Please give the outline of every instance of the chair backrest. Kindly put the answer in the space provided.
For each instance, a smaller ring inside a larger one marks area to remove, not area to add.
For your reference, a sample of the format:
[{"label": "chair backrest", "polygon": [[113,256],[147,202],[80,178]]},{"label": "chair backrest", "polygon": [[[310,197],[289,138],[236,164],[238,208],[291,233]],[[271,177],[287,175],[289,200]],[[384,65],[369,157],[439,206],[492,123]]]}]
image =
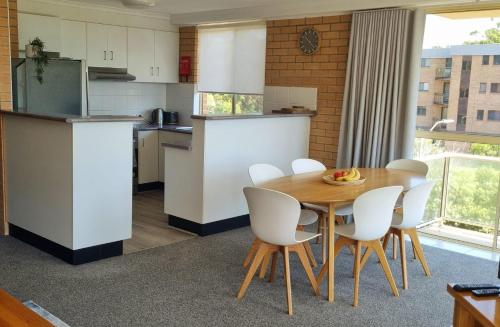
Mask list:
[{"label": "chair backrest", "polygon": [[298,201],[292,197],[283,193],[267,189],[252,187],[245,187],[243,190],[246,198],[249,210],[251,227],[254,234],[260,239],[268,243],[285,246],[296,244],[295,234],[300,215],[300,205]]},{"label": "chair backrest", "polygon": [[421,221],[423,217],[428,199],[434,185],[434,182],[430,181],[421,184],[413,188],[404,194],[403,199],[403,220],[399,227],[406,228],[413,228],[417,226]]},{"label": "chair backrest", "polygon": [[280,169],[275,166],[268,164],[255,164],[249,167],[249,174],[252,181],[255,186],[266,182],[273,179],[278,178],[285,176],[285,174]]},{"label": "chair backrest", "polygon": [[355,224],[355,231],[352,239],[366,241],[379,239],[385,235],[389,229],[392,221],[394,207],[399,196],[403,190],[403,186],[391,186],[372,190],[362,194],[354,201],[353,208],[353,212]]},{"label": "chair backrest", "polygon": [[308,173],[311,172],[324,171],[328,169],[320,162],[316,160],[303,158],[304,159],[297,159],[292,162],[292,170],[294,174]]},{"label": "chair backrest", "polygon": [[428,171],[428,165],[425,163],[421,161],[409,159],[397,159],[399,160],[394,160],[390,162],[386,165],[386,168],[396,169],[403,170],[411,171],[417,173],[421,175],[426,176]]}]

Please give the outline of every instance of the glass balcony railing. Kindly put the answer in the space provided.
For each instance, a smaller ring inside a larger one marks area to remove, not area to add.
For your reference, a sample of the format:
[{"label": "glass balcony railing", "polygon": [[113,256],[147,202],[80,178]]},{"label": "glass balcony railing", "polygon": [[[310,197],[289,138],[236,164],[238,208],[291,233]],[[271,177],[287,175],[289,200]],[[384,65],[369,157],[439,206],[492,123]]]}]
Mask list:
[{"label": "glass balcony railing", "polygon": [[500,144],[486,144],[418,138],[416,138],[414,157],[425,162],[429,165],[428,179],[436,182],[428,202],[423,223],[420,227],[421,232],[432,234],[439,237],[450,238],[465,242],[489,247],[496,250],[500,248]]},{"label": "glass balcony railing", "polygon": [[435,93],[434,96],[434,104],[443,105],[443,106],[447,106],[449,101],[449,94],[447,93]]},{"label": "glass balcony railing", "polygon": [[436,71],[435,79],[446,79],[444,80],[450,79],[451,75],[451,67],[445,67],[443,68],[437,68]]}]

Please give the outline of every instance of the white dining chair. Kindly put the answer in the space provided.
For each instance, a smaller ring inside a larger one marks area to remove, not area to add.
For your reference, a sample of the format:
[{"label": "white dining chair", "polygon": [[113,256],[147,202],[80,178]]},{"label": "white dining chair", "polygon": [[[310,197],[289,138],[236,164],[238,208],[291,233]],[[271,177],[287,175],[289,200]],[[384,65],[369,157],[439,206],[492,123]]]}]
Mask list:
[{"label": "white dining chair", "polygon": [[[393,169],[409,171],[423,176],[427,175],[429,169],[427,164],[421,161],[412,159],[398,159],[390,162],[386,165],[386,168]],[[393,237],[393,245],[392,258],[395,260],[397,257],[397,242],[395,237]],[[396,203],[395,207],[396,211],[402,207],[402,198],[405,196],[402,194]],[[414,258],[416,258],[416,254],[414,249]]]},{"label": "white dining chair", "polygon": [[[318,226],[318,232],[321,233],[322,253],[322,262],[326,262],[327,228],[327,217],[329,209],[328,207],[309,203],[303,203],[303,207],[317,211],[320,215]],[[317,160],[306,158],[302,158],[292,161],[292,170],[294,174],[297,174],[326,171],[327,167]],[[335,208],[336,219],[337,223],[342,224],[345,222],[342,216],[348,216],[352,214],[352,204],[348,204],[346,205],[342,205]]]},{"label": "white dining chair", "polygon": [[[335,241],[334,252],[335,258],[344,246],[351,245],[355,246],[354,265],[354,295],[353,306],[358,306],[359,280],[362,247],[366,247],[365,255],[370,255],[374,250],[377,255],[394,296],[399,296],[397,288],[383,249],[380,239],[385,236],[389,229],[391,224],[394,205],[403,188],[402,186],[391,186],[372,190],[362,194],[354,201],[353,208],[354,223],[336,226],[335,232],[340,237]],[[318,286],[327,271],[327,265],[324,265],[318,277]]]},{"label": "white dining chair", "polygon": [[[249,167],[249,174],[254,186],[258,186],[273,179],[274,179],[286,176],[278,167],[268,164],[255,164]],[[302,209],[300,213],[299,221],[296,227],[300,230],[303,230],[305,226],[313,224],[318,221],[318,215],[314,210]],[[256,253],[260,243],[260,239],[255,238],[242,265],[246,268],[249,265],[252,258]],[[305,244],[307,255],[313,267],[317,266],[312,249],[309,243]],[[259,276],[260,278],[264,278],[270,260],[270,256],[267,256],[263,262]]]},{"label": "white dining chair", "polygon": [[[385,252],[390,235],[396,235],[399,239],[403,284],[404,289],[408,288],[407,268],[405,244],[405,235],[409,235],[416,255],[421,264],[426,276],[430,277],[431,275],[428,265],[425,259],[423,250],[417,233],[416,226],[422,221],[428,199],[435,182],[426,182],[413,188],[406,193],[403,198],[402,214],[398,212],[394,212],[390,230],[384,237],[383,247]],[[367,260],[363,258],[365,262]]]},{"label": "white dining chair", "polygon": [[245,187],[243,190],[246,198],[249,210],[251,228],[256,237],[260,242],[257,251],[237,294],[238,301],[244,296],[249,285],[260,264],[264,261],[265,257],[272,256],[272,263],[270,281],[273,279],[276,269],[276,263],[278,252],[283,254],[288,311],[289,316],[293,314],[289,252],[296,252],[310,282],[314,292],[318,296],[320,292],[304,246],[307,242],[319,236],[318,234],[297,230],[297,225],[299,221],[301,213],[300,203],[292,197],[283,193],[266,189],[254,187]]}]

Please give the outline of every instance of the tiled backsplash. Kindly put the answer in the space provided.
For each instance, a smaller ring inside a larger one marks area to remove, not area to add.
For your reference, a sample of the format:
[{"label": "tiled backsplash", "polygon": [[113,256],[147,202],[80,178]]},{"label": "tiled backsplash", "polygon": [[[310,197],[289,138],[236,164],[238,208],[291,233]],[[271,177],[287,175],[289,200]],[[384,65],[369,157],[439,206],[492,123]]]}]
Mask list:
[{"label": "tiled backsplash", "polygon": [[317,110],[317,88],[297,87],[266,86],[264,87],[264,113],[271,113],[272,111],[293,106],[303,106],[311,110]]},{"label": "tiled backsplash", "polygon": [[144,116],[146,120],[150,120],[150,112],[155,108],[165,108],[166,104],[166,84],[144,83],[123,82],[103,81],[91,81],[89,84],[88,97],[89,115],[140,115]]}]

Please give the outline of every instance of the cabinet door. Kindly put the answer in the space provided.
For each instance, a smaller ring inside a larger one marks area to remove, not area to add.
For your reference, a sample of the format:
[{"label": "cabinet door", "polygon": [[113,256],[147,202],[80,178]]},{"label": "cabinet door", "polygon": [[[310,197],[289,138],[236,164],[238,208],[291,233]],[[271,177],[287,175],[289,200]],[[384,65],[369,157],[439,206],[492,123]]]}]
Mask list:
[{"label": "cabinet door", "polygon": [[138,183],[141,184],[145,183],[158,182],[158,131],[138,131]]},{"label": "cabinet door", "polygon": [[154,82],[154,31],[145,29],[128,28],[128,37],[127,35],[128,43],[127,49],[128,65],[128,72],[136,77],[136,82]]},{"label": "cabinet door", "polygon": [[108,65],[109,67],[118,68],[127,68],[127,27],[112,26],[108,26],[108,52],[109,56]]},{"label": "cabinet door", "polygon": [[179,34],[171,32],[155,31],[155,74],[157,82],[166,83],[178,83],[178,73],[179,61],[178,57],[179,51]]},{"label": "cabinet door", "polygon": [[56,17],[19,13],[18,12],[19,44],[19,49],[24,52],[26,43],[27,44],[35,38],[38,37],[45,43],[45,51],[60,52],[60,46],[61,30],[60,19]]},{"label": "cabinet door", "polygon": [[61,22],[61,56],[70,58],[75,59],[86,59],[86,24],[82,22],[63,20]]},{"label": "cabinet door", "polygon": [[109,54],[107,50],[108,34],[108,26],[100,24],[87,23],[87,65],[93,67],[107,67],[108,65]]}]

